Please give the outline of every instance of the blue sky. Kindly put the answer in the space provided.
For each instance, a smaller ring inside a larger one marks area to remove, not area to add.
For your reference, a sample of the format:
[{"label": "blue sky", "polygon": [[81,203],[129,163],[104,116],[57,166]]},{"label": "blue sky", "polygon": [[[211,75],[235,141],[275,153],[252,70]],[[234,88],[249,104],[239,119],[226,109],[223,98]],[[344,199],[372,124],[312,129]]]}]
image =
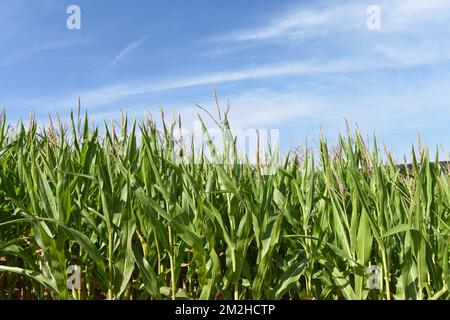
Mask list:
[{"label": "blue sky", "polygon": [[[63,116],[76,106],[77,97],[81,97],[82,105],[97,119],[119,118],[120,108],[132,115],[142,116],[146,110],[156,114],[161,106],[169,113],[180,113],[188,127],[194,121],[198,110],[196,103],[214,111],[211,89],[215,88],[223,106],[230,99],[232,124],[240,128],[279,128],[283,146],[317,141],[321,129],[331,141],[335,141],[336,133],[345,131],[345,119],[358,125],[365,134],[375,133],[399,159],[408,151],[420,131],[421,139],[433,148],[440,143],[448,153],[450,144],[450,0],[268,1],[123,1],[1,0],[0,8],[0,106],[4,106],[11,121],[28,117],[31,110],[44,122],[47,112],[57,111]],[[66,25],[66,8],[73,3],[81,8],[81,30],[67,30]],[[369,15],[366,11],[369,5],[377,5],[381,10],[381,30],[369,30],[366,25]]]}]

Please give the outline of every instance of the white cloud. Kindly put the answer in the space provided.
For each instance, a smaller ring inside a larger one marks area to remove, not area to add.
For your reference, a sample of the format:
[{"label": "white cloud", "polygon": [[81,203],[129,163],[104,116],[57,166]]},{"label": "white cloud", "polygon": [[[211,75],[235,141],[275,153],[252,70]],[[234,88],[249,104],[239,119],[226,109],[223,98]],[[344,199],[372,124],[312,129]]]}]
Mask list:
[{"label": "white cloud", "polygon": [[172,90],[204,85],[213,86],[221,83],[290,76],[302,77],[306,76],[311,77],[327,74],[336,74],[349,73],[386,68],[402,68],[439,62],[442,57],[436,56],[432,52],[420,51],[421,47],[417,48],[407,48],[385,45],[379,45],[373,51],[377,54],[371,58],[363,57],[355,57],[325,61],[315,60],[296,62],[289,62],[257,67],[238,71],[227,71],[191,77],[165,80],[156,82],[150,81],[134,81],[105,86],[89,90],[74,92],[66,95],[58,100],[42,99],[33,102],[27,101],[21,104],[36,105],[51,109],[71,106],[80,96],[85,105],[91,108],[98,108],[108,104],[117,103],[128,98],[141,96],[160,91]]},{"label": "white cloud", "polygon": [[[408,86],[401,86],[400,84],[384,83],[381,78],[376,81],[376,85],[364,94],[348,92],[336,92],[323,95],[319,92],[309,92],[300,88],[296,88],[288,90],[276,90],[268,89],[252,91],[235,95],[230,97],[232,105],[231,122],[234,126],[241,128],[258,128],[273,127],[282,129],[281,134],[287,130],[297,132],[298,139],[307,136],[317,138],[319,133],[319,128],[323,128],[327,136],[335,137],[336,131],[345,131],[345,118],[351,123],[357,122],[361,129],[368,134],[375,132],[381,137],[394,134],[425,132],[438,125],[450,122],[450,98],[447,93],[450,89],[449,78],[434,77],[436,78],[421,81]],[[214,105],[212,101],[208,105],[210,110],[214,110]],[[435,85],[441,81],[442,85]]]},{"label": "white cloud", "polygon": [[0,61],[0,67],[4,67],[12,65],[18,62],[32,57],[43,52],[55,50],[61,50],[70,47],[83,44],[87,41],[76,40],[78,41],[59,41],[43,43],[37,46],[21,50],[5,58]]},{"label": "white cloud", "polygon": [[82,98],[85,104],[92,108],[101,106],[135,96],[148,94],[153,92],[191,87],[203,85],[215,85],[221,83],[266,78],[285,76],[307,76],[330,73],[353,72],[376,67],[384,67],[389,65],[385,62],[371,61],[373,62],[347,60],[324,62],[316,61],[287,63],[260,67],[239,71],[220,72],[209,75],[155,82],[147,82],[143,81],[106,86],[91,90],[74,93],[58,101],[50,101],[45,98],[45,105],[50,108],[58,108],[63,106],[72,105],[78,96]]},{"label": "white cloud", "polygon": [[445,23],[444,26],[448,26],[448,20],[450,16],[450,0],[382,0],[374,1],[362,0],[334,1],[314,3],[321,5],[319,9],[307,9],[304,5],[289,9],[288,13],[283,14],[263,25],[235,31],[215,38],[214,41],[227,42],[257,41],[277,39],[308,38],[337,33],[342,31],[361,32],[366,32],[366,21],[368,17],[366,10],[369,5],[375,4],[382,9],[382,18],[383,32],[387,33],[403,31],[420,24],[428,24]]},{"label": "white cloud", "polygon": [[291,37],[309,37],[315,35],[326,27],[327,29],[331,25],[338,25],[341,27],[348,26],[348,23],[343,23],[346,21],[348,22],[353,20],[359,9],[365,8],[359,5],[351,4],[353,5],[331,6],[327,6],[321,10],[315,9],[307,9],[301,7],[290,9],[288,13],[272,20],[266,25],[252,28],[245,30],[239,30],[217,38],[214,40],[221,41],[239,41],[237,42],[256,40],[262,40]]},{"label": "white cloud", "polygon": [[[320,91],[314,92],[298,87],[278,90],[267,88],[251,90],[220,97],[222,109],[226,106],[225,98],[229,98],[232,106],[230,116],[231,123],[234,128],[280,128],[282,135],[288,136],[285,130],[296,132],[295,136],[299,139],[306,136],[317,138],[321,127],[327,136],[334,137],[339,130],[344,131],[346,118],[351,123],[357,122],[361,128],[366,133],[376,132],[381,136],[392,134],[425,131],[436,125],[450,121],[450,99],[447,93],[450,89],[448,78],[435,77],[407,86],[403,86],[399,83],[386,83],[382,76],[373,80],[370,90],[364,89],[364,94],[358,88],[350,92],[344,91],[326,92]],[[197,119],[196,114],[200,113],[207,122],[210,118],[192,104],[186,104],[183,100],[164,107],[167,118],[171,118],[173,113],[181,115],[184,127],[192,129],[194,123]],[[145,110],[153,110],[157,119],[159,115],[158,111],[146,104],[139,103],[134,105],[129,105],[124,109],[132,115],[143,116]],[[216,110],[215,101],[211,98],[203,99],[197,103],[215,114]],[[115,115],[109,111],[102,111],[98,108],[98,114],[108,118]],[[440,81],[442,85],[435,85]],[[368,88],[366,83],[363,88]],[[339,86],[338,81],[335,85]]]},{"label": "white cloud", "polygon": [[279,92],[275,92],[269,89],[263,89],[261,90],[255,90],[236,95],[230,98],[232,106],[232,111],[230,115],[230,121],[232,125],[238,128],[260,128],[271,127],[280,128],[286,124],[313,113],[321,114],[324,110],[325,102],[323,98],[306,93],[299,90],[290,90]]},{"label": "white cloud", "polygon": [[433,24],[447,20],[450,16],[450,1],[446,0],[430,0],[426,1],[420,0],[398,0],[390,2],[383,1],[384,11],[388,15],[390,26],[394,29],[405,29],[414,25],[426,23]]},{"label": "white cloud", "polygon": [[133,51],[140,47],[141,46],[147,41],[150,36],[148,35],[138,40],[127,45],[123,50],[118,53],[116,57],[112,60],[108,67],[108,69],[112,68],[119,64],[123,59]]}]

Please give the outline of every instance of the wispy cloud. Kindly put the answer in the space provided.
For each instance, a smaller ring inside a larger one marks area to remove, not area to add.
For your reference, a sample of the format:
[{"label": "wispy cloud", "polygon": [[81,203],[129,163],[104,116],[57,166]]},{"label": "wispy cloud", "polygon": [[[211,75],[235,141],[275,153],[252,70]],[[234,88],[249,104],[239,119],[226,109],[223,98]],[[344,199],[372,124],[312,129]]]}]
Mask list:
[{"label": "wispy cloud", "polygon": [[448,20],[450,17],[450,1],[446,0],[431,0],[427,1],[419,0],[403,0],[387,1],[382,1],[383,7],[387,17],[390,27],[394,30],[404,30],[418,24],[425,24],[434,25],[438,23],[446,22],[448,25]]},{"label": "wispy cloud", "polygon": [[159,91],[178,89],[204,85],[216,85],[220,83],[286,76],[307,76],[331,73],[353,72],[378,67],[386,67],[387,63],[382,63],[375,61],[369,63],[365,61],[359,62],[349,60],[347,61],[336,61],[325,63],[317,61],[303,62],[294,62],[254,68],[240,71],[221,72],[208,75],[154,82],[147,82],[143,81],[135,82],[131,82],[102,87],[95,89],[76,93],[69,97],[56,102],[46,103],[47,106],[56,107],[67,106],[79,96],[82,97],[85,104],[91,107],[99,107],[111,103],[135,96],[143,95]]},{"label": "wispy cloud", "polygon": [[18,62],[31,58],[41,53],[54,50],[60,50],[79,45],[85,43],[85,41],[58,41],[52,42],[43,43],[37,46],[21,50],[5,58],[0,61],[0,67],[5,67],[13,65]]},{"label": "wispy cloud", "polygon": [[[293,145],[299,145],[305,137],[318,138],[321,128],[327,137],[336,137],[337,132],[345,130],[345,119],[357,124],[367,133],[377,132],[379,139],[391,135],[406,135],[414,139],[419,131],[423,133],[431,130],[436,126],[445,127],[450,122],[450,99],[446,93],[449,88],[448,82],[443,79],[432,79],[430,85],[424,80],[407,87],[383,83],[380,78],[377,85],[365,94],[344,92],[309,92],[300,88],[285,90],[275,90],[271,89],[255,90],[230,96],[232,104],[231,123],[238,128],[281,128],[281,136],[283,140],[289,138]],[[214,101],[202,104],[214,111]],[[196,111],[192,109],[188,109],[181,113],[183,117]],[[402,148],[401,152],[406,152],[411,140]],[[437,81],[445,81],[441,86],[436,86]]]},{"label": "wispy cloud", "polygon": [[319,2],[320,8],[308,9],[304,5],[294,8],[290,8],[288,13],[281,15],[262,25],[236,31],[214,38],[213,41],[228,42],[258,41],[276,39],[309,38],[341,31],[361,32],[366,31],[367,9],[369,5],[377,4],[382,10],[383,33],[404,31],[413,26],[418,24],[444,22],[450,17],[450,0],[386,0],[370,1],[352,0],[350,1],[335,1]]},{"label": "wispy cloud", "polygon": [[437,57],[432,54],[417,52],[415,57],[413,51],[407,52],[400,48],[379,46],[377,56],[371,59],[365,58],[358,58],[338,59],[327,61],[315,60],[296,62],[289,62],[257,67],[236,71],[227,71],[191,77],[170,79],[156,82],[143,80],[126,82],[112,85],[108,85],[89,90],[74,92],[61,99],[56,100],[43,99],[40,104],[50,109],[55,108],[66,107],[73,104],[77,97],[82,97],[85,104],[91,108],[99,107],[134,97],[147,95],[156,92],[186,88],[205,85],[214,86],[223,83],[291,76],[300,77],[313,77],[321,75],[350,73],[387,68],[402,68],[435,63],[439,61]]},{"label": "wispy cloud", "polygon": [[[340,28],[348,25],[348,22],[353,21],[359,10],[358,9],[364,8],[360,5],[347,5],[337,6],[327,6],[321,9],[306,9],[303,7],[295,8],[291,8],[288,13],[275,18],[263,25],[254,27],[244,30],[238,30],[225,35],[215,38],[216,41],[234,41],[238,42],[249,41],[256,41],[272,39],[299,37],[309,37],[315,35],[322,30],[332,25],[340,25]],[[347,23],[342,24],[343,21],[347,21]],[[348,19],[350,15],[352,19]]]},{"label": "wispy cloud", "polygon": [[[318,137],[321,126],[327,135],[335,136],[337,131],[344,128],[346,118],[352,122],[356,122],[368,133],[375,131],[382,136],[388,134],[401,134],[407,132],[415,134],[420,130],[425,131],[435,124],[442,125],[450,120],[450,99],[446,93],[450,88],[448,78],[443,79],[438,77],[417,82],[407,87],[403,86],[399,83],[385,83],[383,76],[374,80],[373,88],[362,94],[360,89],[355,88],[354,92],[337,91],[331,92],[315,92],[296,87],[287,89],[275,90],[270,87],[252,90],[248,90],[228,96],[232,104],[231,122],[235,128],[283,128],[282,134],[286,134],[286,130],[295,131],[298,138],[307,136]],[[196,114],[201,111],[192,105],[187,104],[183,101],[178,101],[165,110],[168,115],[174,112],[181,115],[184,126],[190,128],[197,119]],[[149,104],[139,103],[127,105],[126,109],[130,114],[143,115],[145,110],[149,109]],[[210,110],[215,110],[214,101],[210,99],[196,101]],[[100,108],[96,110],[106,118],[120,114],[112,113],[104,108]],[[440,81],[444,82],[439,86],[435,85]],[[301,141],[293,141],[295,145]]]},{"label": "wispy cloud", "polygon": [[147,41],[150,36],[151,35],[148,35],[144,37],[127,45],[124,49],[119,52],[113,60],[112,60],[107,69],[111,69],[118,65],[124,58],[132,52],[137,49],[141,46]]}]

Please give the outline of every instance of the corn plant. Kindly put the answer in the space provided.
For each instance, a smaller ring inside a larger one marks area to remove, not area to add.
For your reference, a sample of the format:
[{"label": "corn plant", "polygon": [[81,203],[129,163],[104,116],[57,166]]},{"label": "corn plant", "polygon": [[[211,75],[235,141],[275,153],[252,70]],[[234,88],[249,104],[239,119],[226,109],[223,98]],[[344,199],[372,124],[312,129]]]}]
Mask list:
[{"label": "corn plant", "polygon": [[[61,121],[41,128],[32,117],[29,123],[8,124],[4,112],[0,117],[0,299],[357,299],[449,299],[450,193],[450,176],[448,168],[438,164],[438,153],[432,162],[427,148],[412,149],[412,165],[400,167],[387,152],[381,153],[374,138],[371,150],[359,131],[340,136],[337,146],[330,149],[326,139],[321,139],[318,152],[291,150],[279,164],[272,163],[271,174],[265,174],[261,164],[238,161],[238,150],[226,116],[219,124],[224,137],[222,149],[214,144],[203,124],[205,144],[199,151],[194,144],[182,145],[175,134],[177,123],[163,120],[160,127],[150,118],[130,123],[126,116],[118,123],[93,125],[79,112],[72,113],[68,124]],[[81,287],[69,290],[67,269],[71,264],[81,267]],[[371,267],[376,267],[379,272],[375,288],[368,286]],[[206,149],[212,154],[212,158],[205,157]]]}]

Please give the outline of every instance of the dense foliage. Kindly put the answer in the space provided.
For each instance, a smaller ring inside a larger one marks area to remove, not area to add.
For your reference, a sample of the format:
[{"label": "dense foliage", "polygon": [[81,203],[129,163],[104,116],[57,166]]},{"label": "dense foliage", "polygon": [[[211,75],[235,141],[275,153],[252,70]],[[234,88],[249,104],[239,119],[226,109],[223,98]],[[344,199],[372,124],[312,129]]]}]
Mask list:
[{"label": "dense foliage", "polygon": [[[89,124],[87,115],[83,120],[72,116],[68,126],[61,123],[40,130],[35,120],[8,127],[4,114],[0,118],[0,299],[330,299],[449,299],[450,174],[446,168],[431,164],[427,149],[414,152],[412,166],[401,170],[388,154],[380,155],[376,143],[369,152],[359,132],[339,138],[339,145],[331,151],[323,138],[320,143],[320,152],[291,153],[269,176],[259,164],[222,164],[218,161],[173,162],[174,151],[181,152],[174,137],[175,124],[158,128],[150,119],[129,125],[125,118],[118,133],[113,126],[96,127]],[[78,265],[81,269],[81,289],[67,290],[68,265]],[[380,289],[368,289],[369,266],[376,266],[380,272]],[[221,128],[228,134],[226,121]],[[216,161],[224,154],[216,153]]]}]

